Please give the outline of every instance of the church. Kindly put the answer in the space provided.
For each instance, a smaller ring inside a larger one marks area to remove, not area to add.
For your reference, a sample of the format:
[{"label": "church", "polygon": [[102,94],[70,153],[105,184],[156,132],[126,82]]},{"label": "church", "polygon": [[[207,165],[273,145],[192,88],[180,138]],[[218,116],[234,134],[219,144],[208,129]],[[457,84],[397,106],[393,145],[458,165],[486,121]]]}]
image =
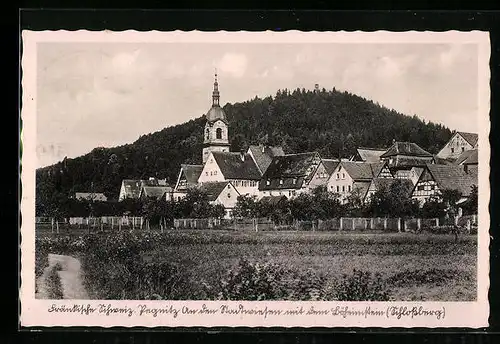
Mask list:
[{"label": "church", "polygon": [[212,97],[212,106],[205,115],[206,121],[203,136],[202,165],[182,165],[173,192],[173,200],[177,201],[185,197],[189,188],[198,187],[210,194],[209,198],[215,203],[223,204],[226,210],[226,217],[231,217],[239,195],[245,195],[259,197],[259,182],[274,157],[284,155],[283,149],[279,147],[261,146],[250,146],[247,151],[231,152],[229,138],[229,124],[224,111],[220,104],[220,97],[219,86],[216,72]]}]

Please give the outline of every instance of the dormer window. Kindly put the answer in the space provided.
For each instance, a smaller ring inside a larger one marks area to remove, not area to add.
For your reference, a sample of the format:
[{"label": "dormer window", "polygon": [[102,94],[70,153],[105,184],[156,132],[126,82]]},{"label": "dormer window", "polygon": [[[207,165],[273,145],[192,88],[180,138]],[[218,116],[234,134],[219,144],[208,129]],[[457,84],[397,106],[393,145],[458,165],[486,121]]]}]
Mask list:
[{"label": "dormer window", "polygon": [[293,178],[293,184],[296,184],[297,183],[297,179],[295,178]]},{"label": "dormer window", "polygon": [[283,186],[283,180],[281,178],[279,182],[281,186],[282,184]]},{"label": "dormer window", "polygon": [[270,180],[266,180],[266,185],[270,186],[268,185],[270,185]]}]

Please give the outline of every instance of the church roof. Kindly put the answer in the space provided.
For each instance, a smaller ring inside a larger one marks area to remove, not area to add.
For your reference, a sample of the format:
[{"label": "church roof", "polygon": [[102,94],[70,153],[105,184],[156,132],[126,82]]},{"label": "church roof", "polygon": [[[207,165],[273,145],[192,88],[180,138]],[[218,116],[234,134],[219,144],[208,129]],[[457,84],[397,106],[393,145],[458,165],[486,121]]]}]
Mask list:
[{"label": "church roof", "polygon": [[219,120],[220,120],[227,124],[227,119],[224,110],[218,105],[213,105],[209,110],[206,115],[206,120],[211,123],[215,122]]},{"label": "church roof", "polygon": [[254,161],[248,153],[244,154],[242,159],[242,153],[228,152],[211,152],[221,172],[226,179],[255,180],[259,180],[261,176],[257,166]]},{"label": "church roof", "polygon": [[263,175],[271,163],[274,156],[281,156],[285,155],[282,147],[278,146],[250,145],[249,150],[254,158],[257,165]]}]

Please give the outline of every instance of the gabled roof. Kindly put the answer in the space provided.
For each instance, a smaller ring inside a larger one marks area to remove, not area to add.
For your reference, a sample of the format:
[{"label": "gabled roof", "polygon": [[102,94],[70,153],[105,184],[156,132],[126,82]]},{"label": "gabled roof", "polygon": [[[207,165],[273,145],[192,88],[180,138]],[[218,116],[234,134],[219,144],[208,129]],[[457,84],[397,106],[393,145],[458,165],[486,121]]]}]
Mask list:
[{"label": "gabled roof", "polygon": [[272,161],[265,174],[264,173],[264,178],[269,179],[291,177],[306,177],[311,171],[312,164],[314,164],[320,158],[318,153],[314,152],[306,152],[308,153],[290,154],[279,156],[275,156]]},{"label": "gabled roof", "polygon": [[[228,180],[223,182],[208,182],[201,184],[201,185],[200,189],[207,194],[209,202],[210,201],[215,201],[228,185],[231,184]],[[233,189],[237,192],[238,192],[234,187]]]},{"label": "gabled roof", "polygon": [[446,165],[428,164],[427,169],[441,190],[448,189],[454,190],[455,189],[461,192],[463,196],[467,196],[470,194],[472,185],[478,185],[478,176],[476,172],[472,171],[468,173],[464,171],[463,166],[451,165]]},{"label": "gabled roof", "polygon": [[339,164],[340,162],[336,159],[322,159],[322,162],[328,174],[331,175],[335,170]]},{"label": "gabled roof", "polygon": [[464,132],[458,131],[460,132],[456,132],[461,135],[467,142],[473,146],[475,146],[478,141],[478,134],[474,133]]},{"label": "gabled roof", "polygon": [[270,205],[274,206],[278,204],[283,201],[287,200],[287,197],[283,195],[279,196],[265,196],[260,199],[260,202],[266,203]]},{"label": "gabled roof", "polygon": [[146,197],[150,197],[158,199],[162,198],[166,195],[164,194],[172,191],[172,187],[162,186],[143,186],[141,190],[141,196],[143,195]]},{"label": "gabled roof", "polygon": [[369,181],[375,177],[379,175],[385,164],[384,162],[375,163],[357,162],[341,162],[342,167],[346,170],[350,177],[355,181],[363,181],[361,180]]},{"label": "gabled roof", "polygon": [[107,201],[107,197],[102,193],[79,192],[76,192],[75,195],[75,199],[80,200],[88,200],[103,201]]},{"label": "gabled roof", "polygon": [[381,155],[385,153],[387,150],[387,148],[369,148],[361,147],[357,149],[357,153],[361,159],[362,161],[369,162],[379,162],[380,160]]},{"label": "gabled roof", "polygon": [[182,164],[181,166],[182,172],[185,178],[186,178],[187,184],[189,186],[195,185],[198,183],[198,179],[203,169],[203,165],[194,165]]},{"label": "gabled roof", "polygon": [[455,161],[455,165],[459,165],[478,164],[478,151],[477,149],[473,149],[471,150],[465,151],[462,153],[460,155]]},{"label": "gabled roof", "polygon": [[274,156],[281,156],[285,155],[283,148],[278,146],[250,145],[249,150],[254,158],[257,166],[263,175],[271,163]]},{"label": "gabled roof", "polygon": [[159,184],[158,179],[142,180],[138,180],[126,179],[122,181],[122,185],[124,188],[125,193],[125,197],[130,198],[139,198],[141,189],[144,186],[158,186]]},{"label": "gabled roof", "polygon": [[416,144],[412,142],[395,142],[387,151],[380,156],[382,158],[398,155],[414,156],[423,157],[433,157],[433,155],[426,151]]},{"label": "gabled roof", "polygon": [[241,153],[227,152],[211,152],[221,172],[226,179],[255,180],[260,180],[261,175],[255,163],[250,154],[243,154],[243,160]]}]

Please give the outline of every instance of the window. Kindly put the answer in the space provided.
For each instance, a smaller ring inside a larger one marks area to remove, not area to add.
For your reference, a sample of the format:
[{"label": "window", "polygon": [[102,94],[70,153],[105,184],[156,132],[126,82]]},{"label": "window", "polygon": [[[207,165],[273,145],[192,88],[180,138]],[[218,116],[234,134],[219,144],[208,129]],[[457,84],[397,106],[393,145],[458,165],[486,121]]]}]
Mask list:
[{"label": "window", "polygon": [[212,170],[210,173],[211,177],[213,174]]},{"label": "window", "polygon": [[338,178],[336,179],[340,179],[340,174],[338,172],[336,177]]},{"label": "window", "polygon": [[227,188],[230,189],[232,187],[228,184]]},{"label": "window", "polygon": [[297,180],[296,178],[293,178],[293,184],[296,184]]},{"label": "window", "polygon": [[454,148],[452,146],[451,151],[451,153],[454,153]]},{"label": "window", "polygon": [[292,192],[292,195],[296,196],[294,195],[296,195],[296,191],[294,189]]},{"label": "window", "polygon": [[348,190],[350,193],[351,189],[351,185],[348,185]]},{"label": "window", "polygon": [[279,185],[283,185],[283,180],[281,178],[279,183],[281,184]]},{"label": "window", "polygon": [[289,197],[293,194],[291,193],[293,192],[289,191]]},{"label": "window", "polygon": [[465,148],[463,147],[461,147],[462,152],[466,151],[465,150]]},{"label": "window", "polygon": [[206,134],[206,139],[209,139],[210,137],[210,132],[208,128],[207,127]]},{"label": "window", "polygon": [[342,192],[345,192],[345,186],[343,184],[342,188]]},{"label": "window", "polygon": [[336,189],[336,191],[339,192],[339,186],[337,184]]},{"label": "window", "polygon": [[222,130],[221,128],[217,128],[216,131],[216,139],[222,139]]},{"label": "window", "polygon": [[345,179],[345,173],[342,173],[342,179]]},{"label": "window", "polygon": [[214,175],[217,175],[217,171],[214,171]]},{"label": "window", "polygon": [[208,176],[208,171],[206,171],[206,176]]},{"label": "window", "polygon": [[227,196],[227,198],[231,198],[231,193],[228,193]]},{"label": "window", "polygon": [[270,186],[268,185],[270,185],[270,180],[266,180],[266,185]]}]

